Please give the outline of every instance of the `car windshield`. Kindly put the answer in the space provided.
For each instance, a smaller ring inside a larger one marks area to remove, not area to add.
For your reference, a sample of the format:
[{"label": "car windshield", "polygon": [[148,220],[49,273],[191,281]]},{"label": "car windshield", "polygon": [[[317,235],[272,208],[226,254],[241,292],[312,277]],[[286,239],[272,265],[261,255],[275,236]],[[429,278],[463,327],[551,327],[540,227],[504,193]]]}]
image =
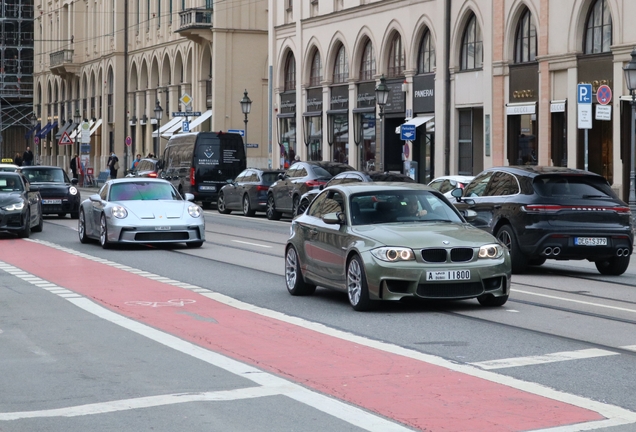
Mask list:
[{"label": "car windshield", "polygon": [[576,198],[615,198],[615,195],[603,178],[592,176],[540,176],[535,178],[533,184],[537,194],[543,197]]},{"label": "car windshield", "polygon": [[462,219],[448,203],[432,192],[423,190],[400,190],[394,191],[370,192],[355,194],[350,197],[350,204],[352,224],[357,225],[388,223],[421,223],[442,222],[463,223]]},{"label": "car windshield", "polygon": [[328,162],[313,167],[314,173],[318,173],[317,169],[323,170],[320,172],[327,172],[329,175],[322,175],[319,177],[325,177],[329,178],[338,174],[342,172],[348,171],[352,171],[355,169],[347,164]]},{"label": "car windshield", "polygon": [[110,201],[150,200],[183,200],[170,183],[149,182],[124,182],[111,185],[110,196]]},{"label": "car windshield", "polygon": [[0,192],[10,192],[21,191],[23,190],[21,182],[14,176],[8,177],[0,176]]},{"label": "car windshield", "polygon": [[68,177],[66,177],[64,171],[60,169],[52,169],[41,168],[37,169],[32,169],[24,170],[24,174],[31,183],[63,183],[68,182]]}]

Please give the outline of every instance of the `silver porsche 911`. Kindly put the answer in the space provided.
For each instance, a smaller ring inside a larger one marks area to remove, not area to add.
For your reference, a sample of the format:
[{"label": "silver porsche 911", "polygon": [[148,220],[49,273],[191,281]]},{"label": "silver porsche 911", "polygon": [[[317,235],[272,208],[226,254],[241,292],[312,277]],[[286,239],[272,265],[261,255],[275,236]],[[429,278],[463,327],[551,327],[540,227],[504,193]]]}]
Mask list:
[{"label": "silver porsche 911", "polygon": [[205,222],[201,208],[192,202],[194,195],[187,193],[184,199],[168,181],[161,179],[139,178],[121,178],[106,182],[99,192],[84,200],[80,207],[78,228],[79,238],[82,243],[86,243],[93,239],[98,240],[102,247],[106,248],[116,243],[184,243],[189,247],[200,247],[205,240]]}]

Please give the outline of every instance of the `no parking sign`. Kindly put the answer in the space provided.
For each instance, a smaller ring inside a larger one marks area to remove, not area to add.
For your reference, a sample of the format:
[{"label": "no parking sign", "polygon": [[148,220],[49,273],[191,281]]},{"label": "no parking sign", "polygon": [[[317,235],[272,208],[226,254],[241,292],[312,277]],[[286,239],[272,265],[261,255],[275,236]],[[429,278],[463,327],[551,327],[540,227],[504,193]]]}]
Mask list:
[{"label": "no parking sign", "polygon": [[610,103],[612,98],[612,93],[611,88],[607,85],[601,85],[597,90],[596,96],[597,98],[598,103],[602,105],[606,105]]}]

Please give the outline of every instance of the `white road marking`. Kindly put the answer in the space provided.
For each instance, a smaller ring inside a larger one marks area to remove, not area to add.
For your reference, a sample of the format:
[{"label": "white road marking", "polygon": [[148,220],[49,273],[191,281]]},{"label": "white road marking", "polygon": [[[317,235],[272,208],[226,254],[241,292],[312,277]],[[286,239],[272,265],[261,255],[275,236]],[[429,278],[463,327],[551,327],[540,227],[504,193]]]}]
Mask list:
[{"label": "white road marking", "polygon": [[634,351],[636,352],[636,345],[632,345],[628,346],[623,346],[618,348],[620,348],[625,350]]},{"label": "white road marking", "polygon": [[232,240],[232,242],[234,242],[249,245],[262,247],[267,248],[272,248],[272,246],[265,245],[254,243],[242,241],[236,240]]},{"label": "white road marking", "polygon": [[[604,420],[546,429],[533,432],[573,432],[598,429],[629,424],[636,424],[636,413],[618,406],[601,402],[556,390],[540,384],[521,380],[494,372],[487,371],[469,364],[457,363],[443,358],[387,343],[356,335],[328,327],[324,325],[246,303],[222,294],[213,292],[210,288],[208,293],[201,294],[224,304],[242,310],[246,310],[264,316],[354,343],[446,368],[455,371],[544,397],[596,412],[603,416]],[[42,240],[26,239],[30,241],[47,246],[96,262],[115,267],[116,263]],[[309,404],[315,408],[322,407],[323,411],[333,415],[328,409],[330,404],[334,404],[336,408],[341,409],[339,401],[330,399],[319,394],[310,393],[318,399]],[[20,270],[6,263],[0,262],[0,269]],[[144,271],[143,276],[152,274]],[[138,275],[137,271],[127,270]],[[299,396],[296,400],[304,402]],[[128,319],[117,315],[120,319]],[[385,430],[378,426],[377,430]],[[216,353],[208,352],[209,354],[217,355]],[[392,422],[388,424],[395,426]]]},{"label": "white road marking", "polygon": [[511,312],[516,313],[520,312],[518,310],[510,309],[506,309],[507,312]]},{"label": "white road marking", "polygon": [[615,355],[619,355],[619,353],[611,351],[599,349],[586,349],[576,351],[560,352],[542,355],[502,359],[479,362],[474,362],[469,364],[488,370],[524,366],[544,364],[564,361],[585,359]]},{"label": "white road marking", "polygon": [[590,302],[560,297],[549,295],[530,292],[517,289],[513,289],[510,291],[518,292],[524,294],[531,295],[548,298],[569,302],[604,308],[610,309],[627,312],[636,313],[636,309],[631,309],[613,306]]}]

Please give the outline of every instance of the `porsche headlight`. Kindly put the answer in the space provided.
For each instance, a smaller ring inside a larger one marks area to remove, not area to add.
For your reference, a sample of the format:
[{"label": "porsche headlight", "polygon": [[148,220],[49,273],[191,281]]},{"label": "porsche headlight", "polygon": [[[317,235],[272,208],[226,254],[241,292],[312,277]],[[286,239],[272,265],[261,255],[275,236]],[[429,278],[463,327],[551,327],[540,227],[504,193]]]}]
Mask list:
[{"label": "porsche headlight", "polygon": [[380,260],[389,262],[404,261],[410,261],[415,259],[414,252],[410,248],[394,247],[380,247],[370,251],[372,255],[376,258]]},{"label": "porsche headlight", "polygon": [[188,207],[188,212],[191,217],[196,218],[200,217],[201,213],[201,210],[199,206],[193,204]]},{"label": "porsche headlight", "polygon": [[76,187],[72,186],[70,187],[69,188],[69,193],[72,195],[76,195],[78,193],[78,189]]},{"label": "porsche headlight", "polygon": [[25,206],[24,202],[21,202],[17,203],[11,204],[2,208],[5,210],[8,211],[21,211],[24,207]]},{"label": "porsche headlight", "polygon": [[127,211],[123,206],[117,205],[112,208],[112,215],[118,219],[122,219],[127,217]]},{"label": "porsche headlight", "polygon": [[499,258],[503,255],[504,251],[503,246],[498,244],[489,244],[480,247],[478,255],[479,259],[494,259]]}]

